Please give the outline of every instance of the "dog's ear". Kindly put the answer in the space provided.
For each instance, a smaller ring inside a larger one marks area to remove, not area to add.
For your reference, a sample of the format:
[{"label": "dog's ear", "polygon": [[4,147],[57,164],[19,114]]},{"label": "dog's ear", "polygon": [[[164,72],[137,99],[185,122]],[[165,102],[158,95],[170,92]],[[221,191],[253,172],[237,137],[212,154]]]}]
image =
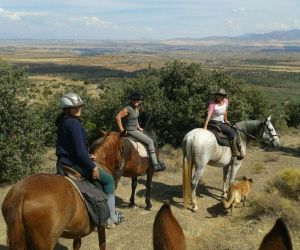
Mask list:
[{"label": "dog's ear", "polygon": [[250,179],[247,180],[252,183],[253,183],[253,181],[251,177]]},{"label": "dog's ear", "polygon": [[247,179],[244,175],[242,178],[244,181],[247,180]]}]

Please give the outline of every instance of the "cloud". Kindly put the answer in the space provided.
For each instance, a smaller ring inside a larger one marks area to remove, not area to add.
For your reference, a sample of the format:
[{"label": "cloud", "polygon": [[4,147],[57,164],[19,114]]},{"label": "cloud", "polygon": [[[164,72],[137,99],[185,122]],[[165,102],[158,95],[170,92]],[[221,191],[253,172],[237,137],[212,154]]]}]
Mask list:
[{"label": "cloud", "polygon": [[280,22],[269,22],[267,23],[260,23],[256,24],[256,26],[257,30],[262,31],[267,31],[280,30],[284,30],[289,29],[289,26],[287,24]]},{"label": "cloud", "polygon": [[119,26],[107,21],[102,20],[97,17],[93,16],[83,16],[79,17],[71,17],[69,20],[72,22],[79,23],[77,24],[82,24],[86,26],[99,28],[103,28],[107,29],[108,28],[119,29]]},{"label": "cloud", "polygon": [[244,12],[247,10],[243,7],[239,7],[241,8],[235,8],[231,10],[234,12]]},{"label": "cloud", "polygon": [[9,19],[7,20],[14,21],[21,21],[24,17],[37,16],[43,16],[48,15],[47,13],[37,12],[33,12],[15,11],[15,12],[2,9],[1,7],[0,10],[0,18]]},{"label": "cloud", "polygon": [[293,22],[294,28],[295,28],[299,29],[300,27],[300,20],[298,19],[294,19]]}]

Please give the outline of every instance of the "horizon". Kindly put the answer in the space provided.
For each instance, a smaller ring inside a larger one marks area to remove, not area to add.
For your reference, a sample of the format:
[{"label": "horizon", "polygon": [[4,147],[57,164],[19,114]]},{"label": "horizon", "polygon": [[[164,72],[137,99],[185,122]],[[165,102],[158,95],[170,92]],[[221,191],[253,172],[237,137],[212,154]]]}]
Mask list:
[{"label": "horizon", "polygon": [[300,0],[288,0],[284,2],[277,0],[267,0],[262,2],[257,0],[246,0],[242,2],[237,0],[212,0],[208,2],[203,0],[172,0],[159,0],[146,1],[129,0],[125,3],[120,0],[88,0],[83,3],[77,0],[54,0],[50,1],[24,0],[0,0],[0,40],[152,40],[157,41],[162,40],[183,38],[192,39],[201,39],[209,37],[235,37],[250,33],[261,34],[277,31],[283,31],[295,29],[300,29],[300,20],[299,16]]}]

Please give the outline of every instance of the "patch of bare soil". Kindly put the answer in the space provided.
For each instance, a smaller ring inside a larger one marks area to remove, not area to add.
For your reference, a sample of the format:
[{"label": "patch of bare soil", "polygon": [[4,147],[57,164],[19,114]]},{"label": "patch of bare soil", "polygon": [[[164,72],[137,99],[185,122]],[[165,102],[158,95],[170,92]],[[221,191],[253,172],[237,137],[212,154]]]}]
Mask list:
[{"label": "patch of bare soil", "polygon": [[[182,191],[182,173],[181,169],[182,155],[181,150],[175,150],[167,146],[162,149],[161,159],[166,163],[167,171],[155,174],[152,185],[152,201],[153,207],[151,211],[144,210],[145,202],[145,176],[140,178],[136,194],[136,202],[137,206],[133,209],[127,208],[131,190],[131,180],[127,178],[121,179],[116,192],[117,198],[117,207],[125,214],[125,221],[118,226],[107,231],[107,249],[130,249],[134,250],[147,249],[152,249],[152,228],[155,216],[157,212],[163,203],[169,203],[175,216],[183,228],[186,238],[188,249],[258,249],[261,241],[266,233],[271,229],[277,217],[267,216],[259,220],[245,217],[250,207],[248,206],[235,209],[235,216],[229,216],[219,201],[222,187],[222,169],[207,166],[197,192],[197,199],[200,211],[196,213],[183,208]],[[291,130],[281,136],[281,149],[275,151],[267,150],[256,147],[250,147],[239,171],[237,177],[245,176],[254,180],[252,195],[264,189],[264,184],[281,170],[288,167],[300,167],[300,131]],[[95,232],[82,239],[82,249],[98,249],[97,233]],[[0,219],[0,250],[8,249],[6,245],[5,223],[1,214]],[[300,232],[290,230],[293,242],[294,249],[300,249]],[[72,249],[72,240],[60,239],[56,249]],[[46,156],[48,166],[54,166],[55,159],[53,151],[49,151]],[[0,187],[0,200],[1,204],[10,187]]]}]

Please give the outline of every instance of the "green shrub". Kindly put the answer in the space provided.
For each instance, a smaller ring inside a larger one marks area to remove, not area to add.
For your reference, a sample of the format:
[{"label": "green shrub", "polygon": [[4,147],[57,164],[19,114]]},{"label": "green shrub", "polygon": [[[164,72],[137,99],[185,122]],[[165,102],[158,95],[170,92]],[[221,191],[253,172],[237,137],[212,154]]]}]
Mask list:
[{"label": "green shrub", "polygon": [[26,72],[24,68],[18,68],[14,69],[11,65],[2,62],[0,65],[0,149],[0,160],[1,164],[0,173],[0,180],[9,181],[14,181],[20,179],[25,175],[33,173],[37,168],[36,166],[40,158],[43,148],[44,136],[42,132],[43,130],[43,125],[38,113],[34,107],[29,105],[27,101],[29,81]]}]

